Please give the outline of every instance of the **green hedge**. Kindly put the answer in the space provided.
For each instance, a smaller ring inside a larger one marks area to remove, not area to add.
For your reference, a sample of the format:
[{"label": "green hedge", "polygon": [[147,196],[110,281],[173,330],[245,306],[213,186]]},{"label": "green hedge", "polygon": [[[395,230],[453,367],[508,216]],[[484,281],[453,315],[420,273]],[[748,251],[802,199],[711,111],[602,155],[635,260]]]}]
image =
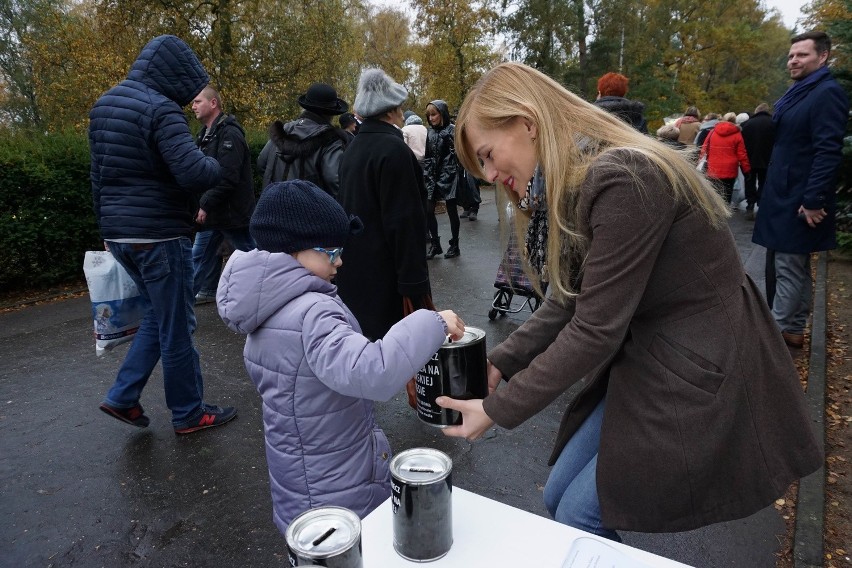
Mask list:
[{"label": "green hedge", "polygon": [[0,242],[0,290],[8,291],[52,285],[82,276],[83,251],[97,246],[99,242],[94,218],[89,180],[89,156],[86,136],[72,133],[45,134],[6,132],[0,139]]},{"label": "green hedge", "polygon": [[[47,135],[34,133],[13,133],[5,130],[0,137],[0,268],[0,293],[50,286],[83,278],[82,267],[85,250],[99,250],[103,248],[94,217],[89,176],[89,155],[87,135],[79,133],[55,133]],[[251,132],[247,134],[253,165],[267,138],[265,132]],[[260,172],[255,172],[255,188],[260,189]]]}]

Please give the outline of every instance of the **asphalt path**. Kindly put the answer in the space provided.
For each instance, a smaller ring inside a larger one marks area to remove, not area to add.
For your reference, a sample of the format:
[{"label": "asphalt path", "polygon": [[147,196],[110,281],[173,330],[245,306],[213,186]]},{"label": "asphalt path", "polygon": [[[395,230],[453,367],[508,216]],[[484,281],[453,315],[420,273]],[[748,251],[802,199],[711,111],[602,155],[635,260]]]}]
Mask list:
[{"label": "asphalt path", "polygon": [[[205,381],[205,399],[213,404],[238,406],[239,418],[226,426],[180,437],[174,435],[164,401],[161,371],[155,371],[141,401],[151,419],[150,427],[138,430],[106,416],[96,408],[112,382],[126,349],[124,345],[101,359],[95,356],[89,298],[81,297],[0,314],[0,546],[0,566],[242,566],[263,567],[282,566],[285,560],[284,540],[272,523],[261,416],[261,402],[245,372],[242,357],[243,338],[228,331],[218,317],[213,303],[197,307],[197,339]],[[452,456],[454,485],[545,517],[541,494],[549,471],[546,463],[570,392],[512,432],[495,427],[476,443],[446,437],[438,430],[419,421],[408,406],[403,392],[387,403],[376,404],[378,418],[395,451],[422,446],[437,448]],[[457,310],[468,325],[485,329],[489,347],[497,344],[529,316],[529,309],[488,320],[502,248],[494,191],[485,191],[478,221],[462,220],[461,257],[429,261],[435,306]],[[622,533],[627,544],[697,567],[773,568],[786,528],[772,506],[748,518],[679,534]],[[751,226],[739,211],[730,223],[747,270],[762,287],[763,251],[750,243]],[[446,214],[439,218],[445,248],[449,233]],[[482,518],[483,530],[488,530],[488,518]]]}]

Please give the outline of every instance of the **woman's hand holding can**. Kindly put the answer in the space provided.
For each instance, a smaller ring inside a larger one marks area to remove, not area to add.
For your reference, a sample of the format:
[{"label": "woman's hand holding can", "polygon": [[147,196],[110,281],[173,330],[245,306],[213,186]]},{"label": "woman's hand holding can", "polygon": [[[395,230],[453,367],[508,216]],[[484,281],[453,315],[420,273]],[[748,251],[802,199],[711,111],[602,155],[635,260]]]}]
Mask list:
[{"label": "woman's hand holding can", "polygon": [[442,430],[445,435],[457,437],[463,437],[471,441],[478,439],[490,428],[495,424],[484,411],[482,399],[462,400],[455,399],[444,396],[436,398],[436,403],[443,408],[448,408],[460,412],[462,416],[462,424],[457,426],[448,426]]}]

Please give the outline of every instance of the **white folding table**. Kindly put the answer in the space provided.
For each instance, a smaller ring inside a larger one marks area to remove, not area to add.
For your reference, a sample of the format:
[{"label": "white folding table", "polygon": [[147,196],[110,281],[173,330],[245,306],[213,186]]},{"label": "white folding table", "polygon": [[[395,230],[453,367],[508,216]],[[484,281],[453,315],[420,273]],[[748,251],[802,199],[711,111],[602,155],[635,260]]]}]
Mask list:
[{"label": "white folding table", "polygon": [[447,555],[440,559],[429,563],[419,563],[406,560],[397,554],[393,547],[393,523],[390,498],[362,520],[362,549],[365,568],[387,568],[419,566],[441,568],[447,567],[462,568],[493,567],[522,568],[562,568],[573,545],[604,543],[603,548],[615,549],[615,555],[621,558],[616,562],[600,563],[599,568],[631,568],[635,566],[654,568],[689,568],[687,565],[622,544],[613,542],[458,488],[452,489],[453,545]]}]

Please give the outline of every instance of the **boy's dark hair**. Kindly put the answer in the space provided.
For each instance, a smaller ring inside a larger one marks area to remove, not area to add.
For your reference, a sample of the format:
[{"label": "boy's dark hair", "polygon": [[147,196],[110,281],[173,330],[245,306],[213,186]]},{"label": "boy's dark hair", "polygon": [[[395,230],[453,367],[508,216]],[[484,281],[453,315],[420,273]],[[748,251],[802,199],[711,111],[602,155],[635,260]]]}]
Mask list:
[{"label": "boy's dark hair", "polygon": [[797,35],[791,39],[791,45],[801,41],[809,40],[813,40],[818,54],[821,54],[826,52],[830,53],[831,49],[831,39],[825,32],[813,30]]}]

